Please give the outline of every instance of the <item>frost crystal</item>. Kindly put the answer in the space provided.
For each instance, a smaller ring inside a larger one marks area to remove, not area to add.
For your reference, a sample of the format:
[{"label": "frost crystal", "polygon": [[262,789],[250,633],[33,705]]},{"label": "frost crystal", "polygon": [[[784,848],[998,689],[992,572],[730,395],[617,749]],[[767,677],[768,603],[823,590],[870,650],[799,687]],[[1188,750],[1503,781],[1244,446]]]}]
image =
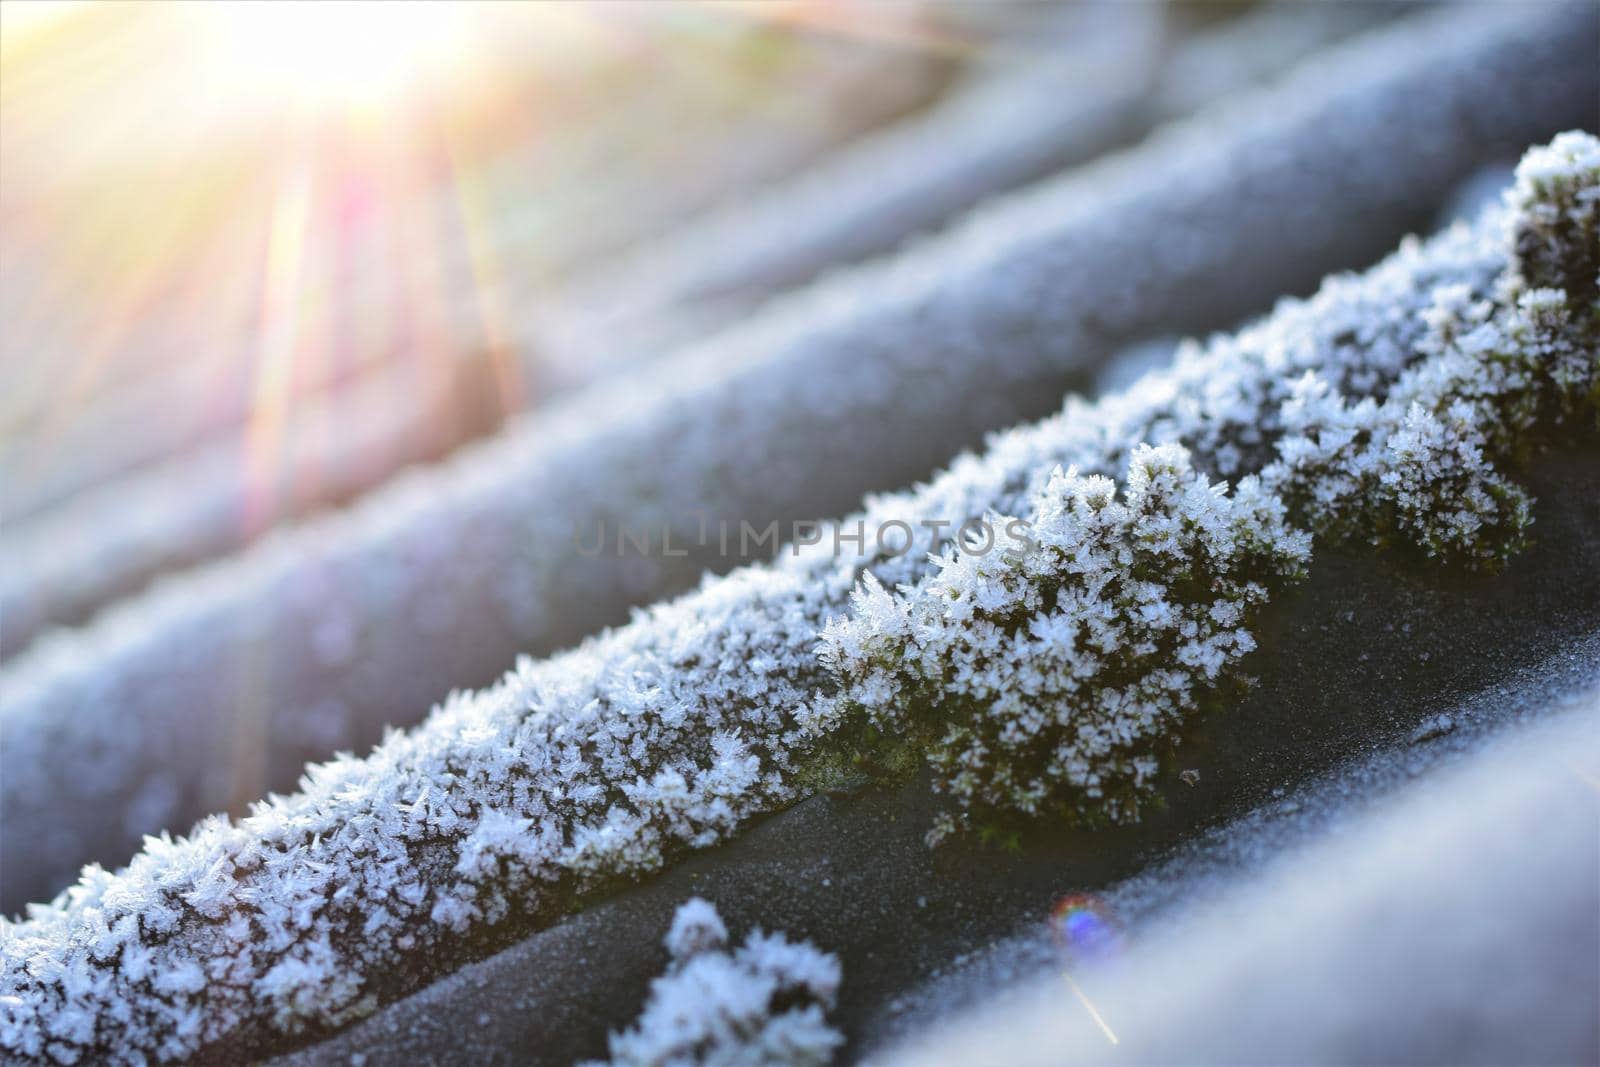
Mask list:
[{"label": "frost crystal", "polygon": [[[1513,461],[1557,434],[1594,434],[1600,314],[1582,286],[1515,258],[1529,226],[1545,236],[1539,264],[1578,263],[1600,168],[1573,162],[1565,192],[1523,175],[1504,210],[1425,244],[1412,242],[1362,277],[1332,278],[1311,301],[1286,303],[1256,327],[1185,350],[1174,367],[1122,393],[996,437],[925,486],[872,501],[840,528],[895,519],[1026,518],[1026,537],[995,553],[973,556],[944,536],[929,553],[837,555],[830,530],[810,549],[728,575],[557,658],[524,662],[493,689],[452,697],[414,732],[392,734],[365,759],[343,757],[309,768],[296,795],[270,798],[239,823],[209,818],[186,839],[152,838],[124,872],[87,868],[78,884],[21,922],[0,924],[0,1044],[13,1058],[131,1062],[202,1054],[221,1061],[253,1058],[294,1032],[339,1025],[403,994],[454,961],[545,925],[586,892],[645,874],[807,794],[830,765],[922,739],[950,806],[945,829],[974,819],[1042,810],[1113,819],[1133,815],[1171,735],[1207,692],[1232,680],[1252,644],[1250,612],[1306,565],[1308,536],[1368,540],[1481,565],[1502,561],[1526,532],[1527,499],[1510,480]],[[728,965],[825,984],[795,947],[754,937]],[[673,944],[686,950],[721,937],[702,909],[674,929]],[[803,1046],[811,1024],[788,1022],[771,1039]],[[1593,159],[1592,137],[1558,141],[1573,160]]]},{"label": "frost crystal", "polygon": [[679,908],[666,941],[672,960],[666,973],[652,982],[649,998],[634,1029],[610,1035],[611,1067],[819,1067],[829,1062],[844,1038],[824,1018],[834,1005],[841,977],[839,959],[812,946],[755,930],[736,951],[725,951],[727,932],[713,905],[700,898],[692,898]]}]

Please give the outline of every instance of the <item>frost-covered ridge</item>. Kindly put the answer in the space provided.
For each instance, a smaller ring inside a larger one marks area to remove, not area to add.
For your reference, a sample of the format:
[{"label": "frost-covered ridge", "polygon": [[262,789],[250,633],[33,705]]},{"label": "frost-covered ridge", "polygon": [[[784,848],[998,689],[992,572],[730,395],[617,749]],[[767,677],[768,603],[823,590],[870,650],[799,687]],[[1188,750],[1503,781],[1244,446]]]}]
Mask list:
[{"label": "frost-covered ridge", "polygon": [[[1259,326],[1187,351],[1173,370],[1116,397],[995,438],[985,456],[966,456],[926,487],[870,502],[862,520],[1015,516],[1031,521],[1032,540],[1011,553],[833,557],[831,537],[799,556],[733,573],[558,658],[524,662],[493,689],[452,698],[415,732],[392,735],[366,759],[342,758],[309,769],[298,795],[271,798],[237,824],[213,818],[182,841],[155,840],[120,874],[92,869],[59,900],[0,928],[0,1044],[14,1055],[61,1060],[255,1056],[297,1031],[346,1023],[423,981],[471,935],[477,952],[544,922],[590,886],[646,873],[802,796],[818,768],[854,744],[868,718],[936,741],[931,754],[956,822],[984,809],[1064,809],[1111,817],[1130,814],[1159,744],[1203,691],[1227,676],[1250,647],[1248,612],[1303,565],[1308,533],[1379,538],[1469,560],[1497,560],[1513,549],[1527,522],[1526,503],[1498,465],[1558,416],[1591,418],[1596,395],[1596,308],[1570,296],[1593,278],[1567,279],[1537,264],[1572,264],[1600,178],[1592,138],[1571,134],[1529,158],[1508,210],[1424,244],[1412,243],[1364,276],[1331,279],[1312,301],[1287,303]],[[1533,242],[1555,252],[1527,265],[1507,256]],[[1035,708],[990,698],[1010,690],[1037,695]],[[1113,659],[1102,647],[1114,627],[1125,636]],[[918,654],[885,663],[890,642]]]},{"label": "frost-covered ridge", "polygon": [[[755,929],[737,950],[727,951],[728,933],[714,906],[698,896],[680,905],[665,941],[672,960],[666,973],[652,983],[649,998],[634,1028],[609,1036],[610,1067],[825,1067],[844,1037],[826,1021],[826,1012],[834,1006],[841,977],[839,960],[805,942],[793,943],[780,934],[767,935]],[[608,1067],[598,1062],[584,1067]]]}]

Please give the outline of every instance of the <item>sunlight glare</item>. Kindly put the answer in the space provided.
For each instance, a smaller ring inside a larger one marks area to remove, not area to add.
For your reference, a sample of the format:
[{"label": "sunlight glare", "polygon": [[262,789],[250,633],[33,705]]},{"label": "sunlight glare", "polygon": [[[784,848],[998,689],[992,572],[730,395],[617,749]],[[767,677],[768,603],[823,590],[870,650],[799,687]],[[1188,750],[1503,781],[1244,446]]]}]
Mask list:
[{"label": "sunlight glare", "polygon": [[268,5],[234,0],[205,7],[216,41],[217,76],[229,90],[260,93],[314,107],[344,106],[358,109],[387,103],[460,61],[463,43],[461,10],[453,5],[402,0],[288,0]]}]

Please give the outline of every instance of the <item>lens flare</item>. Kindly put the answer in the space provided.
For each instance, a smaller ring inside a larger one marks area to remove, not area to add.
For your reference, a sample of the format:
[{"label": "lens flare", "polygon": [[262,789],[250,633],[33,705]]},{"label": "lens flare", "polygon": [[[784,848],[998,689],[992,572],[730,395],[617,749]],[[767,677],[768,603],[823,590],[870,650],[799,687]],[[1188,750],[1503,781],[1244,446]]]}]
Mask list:
[{"label": "lens flare", "polygon": [[1050,926],[1065,958],[1066,966],[1062,973],[1063,978],[1075,997],[1110,1044],[1116,1046],[1120,1040],[1102,1014],[1073,976],[1074,969],[1104,961],[1119,954],[1122,947],[1121,929],[1108,905],[1090,894],[1073,894],[1061,898],[1051,910]]},{"label": "lens flare", "polygon": [[1086,894],[1074,894],[1062,898],[1051,911],[1050,925],[1058,943],[1071,964],[1093,963],[1117,955],[1122,948],[1122,932],[1110,908],[1096,897]]}]

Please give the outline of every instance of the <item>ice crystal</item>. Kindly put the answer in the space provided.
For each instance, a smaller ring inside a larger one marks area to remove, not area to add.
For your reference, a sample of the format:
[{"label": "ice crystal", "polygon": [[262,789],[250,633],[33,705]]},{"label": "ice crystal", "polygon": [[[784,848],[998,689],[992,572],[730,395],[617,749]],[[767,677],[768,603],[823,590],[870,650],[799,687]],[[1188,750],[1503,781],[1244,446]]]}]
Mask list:
[{"label": "ice crystal", "polygon": [[[858,751],[870,723],[929,743],[929,757],[950,801],[947,827],[985,812],[1070,811],[1101,818],[1131,815],[1169,737],[1206,691],[1231,679],[1252,642],[1250,611],[1303,566],[1308,536],[1382,539],[1472,563],[1501,560],[1525,530],[1526,499],[1514,493],[1512,462],[1554,432],[1594,432],[1598,316],[1561,278],[1537,273],[1510,253],[1533,218],[1554,241],[1540,263],[1572,264],[1599,175],[1590,168],[1553,216],[1541,184],[1522,179],[1506,209],[1425,244],[1412,243],[1364,276],[1339,278],[1242,333],[1186,349],[1172,369],[1093,405],[1072,401],[1059,416],[1001,435],[923,487],[877,499],[803,551],[705,584],[558,658],[524,661],[496,687],[451,698],[417,731],[392,734],[365,759],[343,757],[309,768],[296,795],[271,797],[240,822],[210,818],[185,839],[152,838],[124,872],[88,868],[77,885],[21,922],[0,924],[0,1046],[15,1058],[135,1062],[203,1053],[220,1060],[253,1056],[288,1034],[345,1023],[402,994],[444,961],[542,925],[590,889],[645,874],[805,795],[818,765]],[[930,517],[951,520],[930,552],[835,554],[840,527]],[[1026,519],[1025,536],[983,555],[953,538],[965,518]],[[715,940],[715,926],[690,914],[674,943]]]},{"label": "ice crystal", "polygon": [[804,942],[792,943],[780,934],[767,935],[756,929],[737,950],[726,950],[727,932],[713,905],[700,898],[691,898],[678,911],[665,942],[672,957],[667,972],[652,983],[649,998],[634,1028],[609,1037],[611,1067],[819,1067],[829,1062],[844,1037],[826,1021],[826,1012],[834,1006],[841,977],[839,959]]}]

